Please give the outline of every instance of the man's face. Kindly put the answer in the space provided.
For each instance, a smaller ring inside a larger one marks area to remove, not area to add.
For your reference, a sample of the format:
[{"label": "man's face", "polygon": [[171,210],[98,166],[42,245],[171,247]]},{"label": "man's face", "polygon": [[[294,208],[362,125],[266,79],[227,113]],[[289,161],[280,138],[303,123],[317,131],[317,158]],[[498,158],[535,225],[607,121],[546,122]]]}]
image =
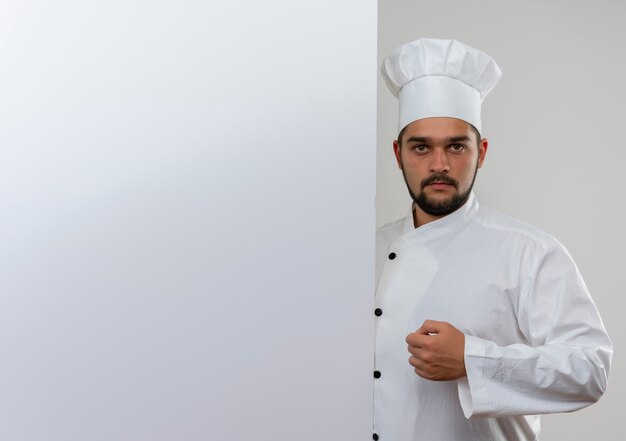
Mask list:
[{"label": "man's face", "polygon": [[486,139],[478,140],[476,133],[467,122],[454,118],[435,117],[414,121],[405,128],[402,134],[402,139],[394,142],[394,152],[411,196],[420,209],[431,216],[442,217],[458,209],[467,201],[473,185],[477,170],[483,164],[488,144]]}]

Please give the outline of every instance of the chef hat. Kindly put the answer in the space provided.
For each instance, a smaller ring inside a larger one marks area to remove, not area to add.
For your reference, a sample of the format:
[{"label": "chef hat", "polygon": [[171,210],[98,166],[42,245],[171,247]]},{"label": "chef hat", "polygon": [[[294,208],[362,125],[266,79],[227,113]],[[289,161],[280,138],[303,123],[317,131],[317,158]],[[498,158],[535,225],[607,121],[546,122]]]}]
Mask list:
[{"label": "chef hat", "polygon": [[399,110],[398,133],[410,123],[419,119],[431,117],[453,117],[469,122],[481,133],[481,105],[484,98],[495,86],[501,75],[501,71],[493,59],[485,53],[454,40],[422,38],[401,46],[384,59],[381,69],[388,88],[399,100]]}]

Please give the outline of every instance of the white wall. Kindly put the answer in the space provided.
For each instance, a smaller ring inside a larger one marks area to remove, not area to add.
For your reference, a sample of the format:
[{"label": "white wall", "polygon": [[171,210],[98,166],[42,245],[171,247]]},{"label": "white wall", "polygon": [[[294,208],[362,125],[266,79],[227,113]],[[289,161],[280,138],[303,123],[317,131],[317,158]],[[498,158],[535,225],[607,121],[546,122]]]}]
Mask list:
[{"label": "white wall", "polygon": [[140,1],[16,0],[0,2],[0,379],[0,439],[20,441],[269,440],[370,439],[371,418],[376,51],[376,2],[343,0],[206,2],[187,0]]},{"label": "white wall", "polygon": [[[480,203],[510,214],[549,232],[561,240],[573,255],[599,308],[615,346],[614,364],[607,393],[599,403],[574,415],[556,415],[543,418],[542,441],[609,440],[626,439],[626,430],[620,420],[626,388],[626,378],[623,310],[626,275],[622,267],[624,263],[626,206],[623,189],[623,167],[626,161],[622,130],[625,115],[626,87],[623,77],[626,66],[624,54],[626,3],[609,0],[590,2],[578,0],[504,2],[495,0],[473,1],[418,1],[386,0],[379,3],[379,61],[400,44],[421,37],[454,38],[483,50],[495,58],[503,71],[501,82],[485,100],[483,115],[484,134],[491,141],[487,160],[477,179],[477,195]],[[396,134],[397,102],[379,79],[377,223],[381,225],[406,213],[409,202],[404,183],[392,156],[391,143]]]}]

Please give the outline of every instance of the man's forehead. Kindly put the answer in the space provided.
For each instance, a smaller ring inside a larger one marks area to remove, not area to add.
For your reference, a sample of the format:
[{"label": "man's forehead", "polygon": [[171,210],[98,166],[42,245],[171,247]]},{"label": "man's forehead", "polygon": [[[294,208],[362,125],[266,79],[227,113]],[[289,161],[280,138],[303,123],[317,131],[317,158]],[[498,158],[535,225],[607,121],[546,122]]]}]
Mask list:
[{"label": "man's forehead", "polygon": [[414,137],[427,138],[434,141],[460,137],[470,137],[474,139],[472,127],[469,123],[460,119],[448,117],[435,117],[431,118],[426,118],[414,121],[405,127],[401,133],[403,140]]},{"label": "man's forehead", "polygon": [[405,127],[405,133],[412,132],[419,130],[441,130],[439,131],[448,130],[471,130],[471,125],[467,122],[458,118],[448,117],[432,117],[430,118],[424,118],[412,122]]}]

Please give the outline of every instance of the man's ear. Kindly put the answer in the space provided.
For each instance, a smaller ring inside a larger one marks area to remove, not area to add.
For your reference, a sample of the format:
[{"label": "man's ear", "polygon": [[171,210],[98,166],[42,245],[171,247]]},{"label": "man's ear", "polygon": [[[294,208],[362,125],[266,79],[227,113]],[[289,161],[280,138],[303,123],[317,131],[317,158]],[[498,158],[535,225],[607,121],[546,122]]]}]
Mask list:
[{"label": "man's ear", "polygon": [[488,147],[488,142],[487,138],[484,138],[480,140],[478,147],[479,158],[478,161],[478,168],[481,168],[484,162],[487,153]]},{"label": "man's ear", "polygon": [[394,140],[393,143],[393,147],[394,155],[395,155],[398,167],[401,170],[403,170],[401,155],[401,148],[399,143],[398,140]]}]

